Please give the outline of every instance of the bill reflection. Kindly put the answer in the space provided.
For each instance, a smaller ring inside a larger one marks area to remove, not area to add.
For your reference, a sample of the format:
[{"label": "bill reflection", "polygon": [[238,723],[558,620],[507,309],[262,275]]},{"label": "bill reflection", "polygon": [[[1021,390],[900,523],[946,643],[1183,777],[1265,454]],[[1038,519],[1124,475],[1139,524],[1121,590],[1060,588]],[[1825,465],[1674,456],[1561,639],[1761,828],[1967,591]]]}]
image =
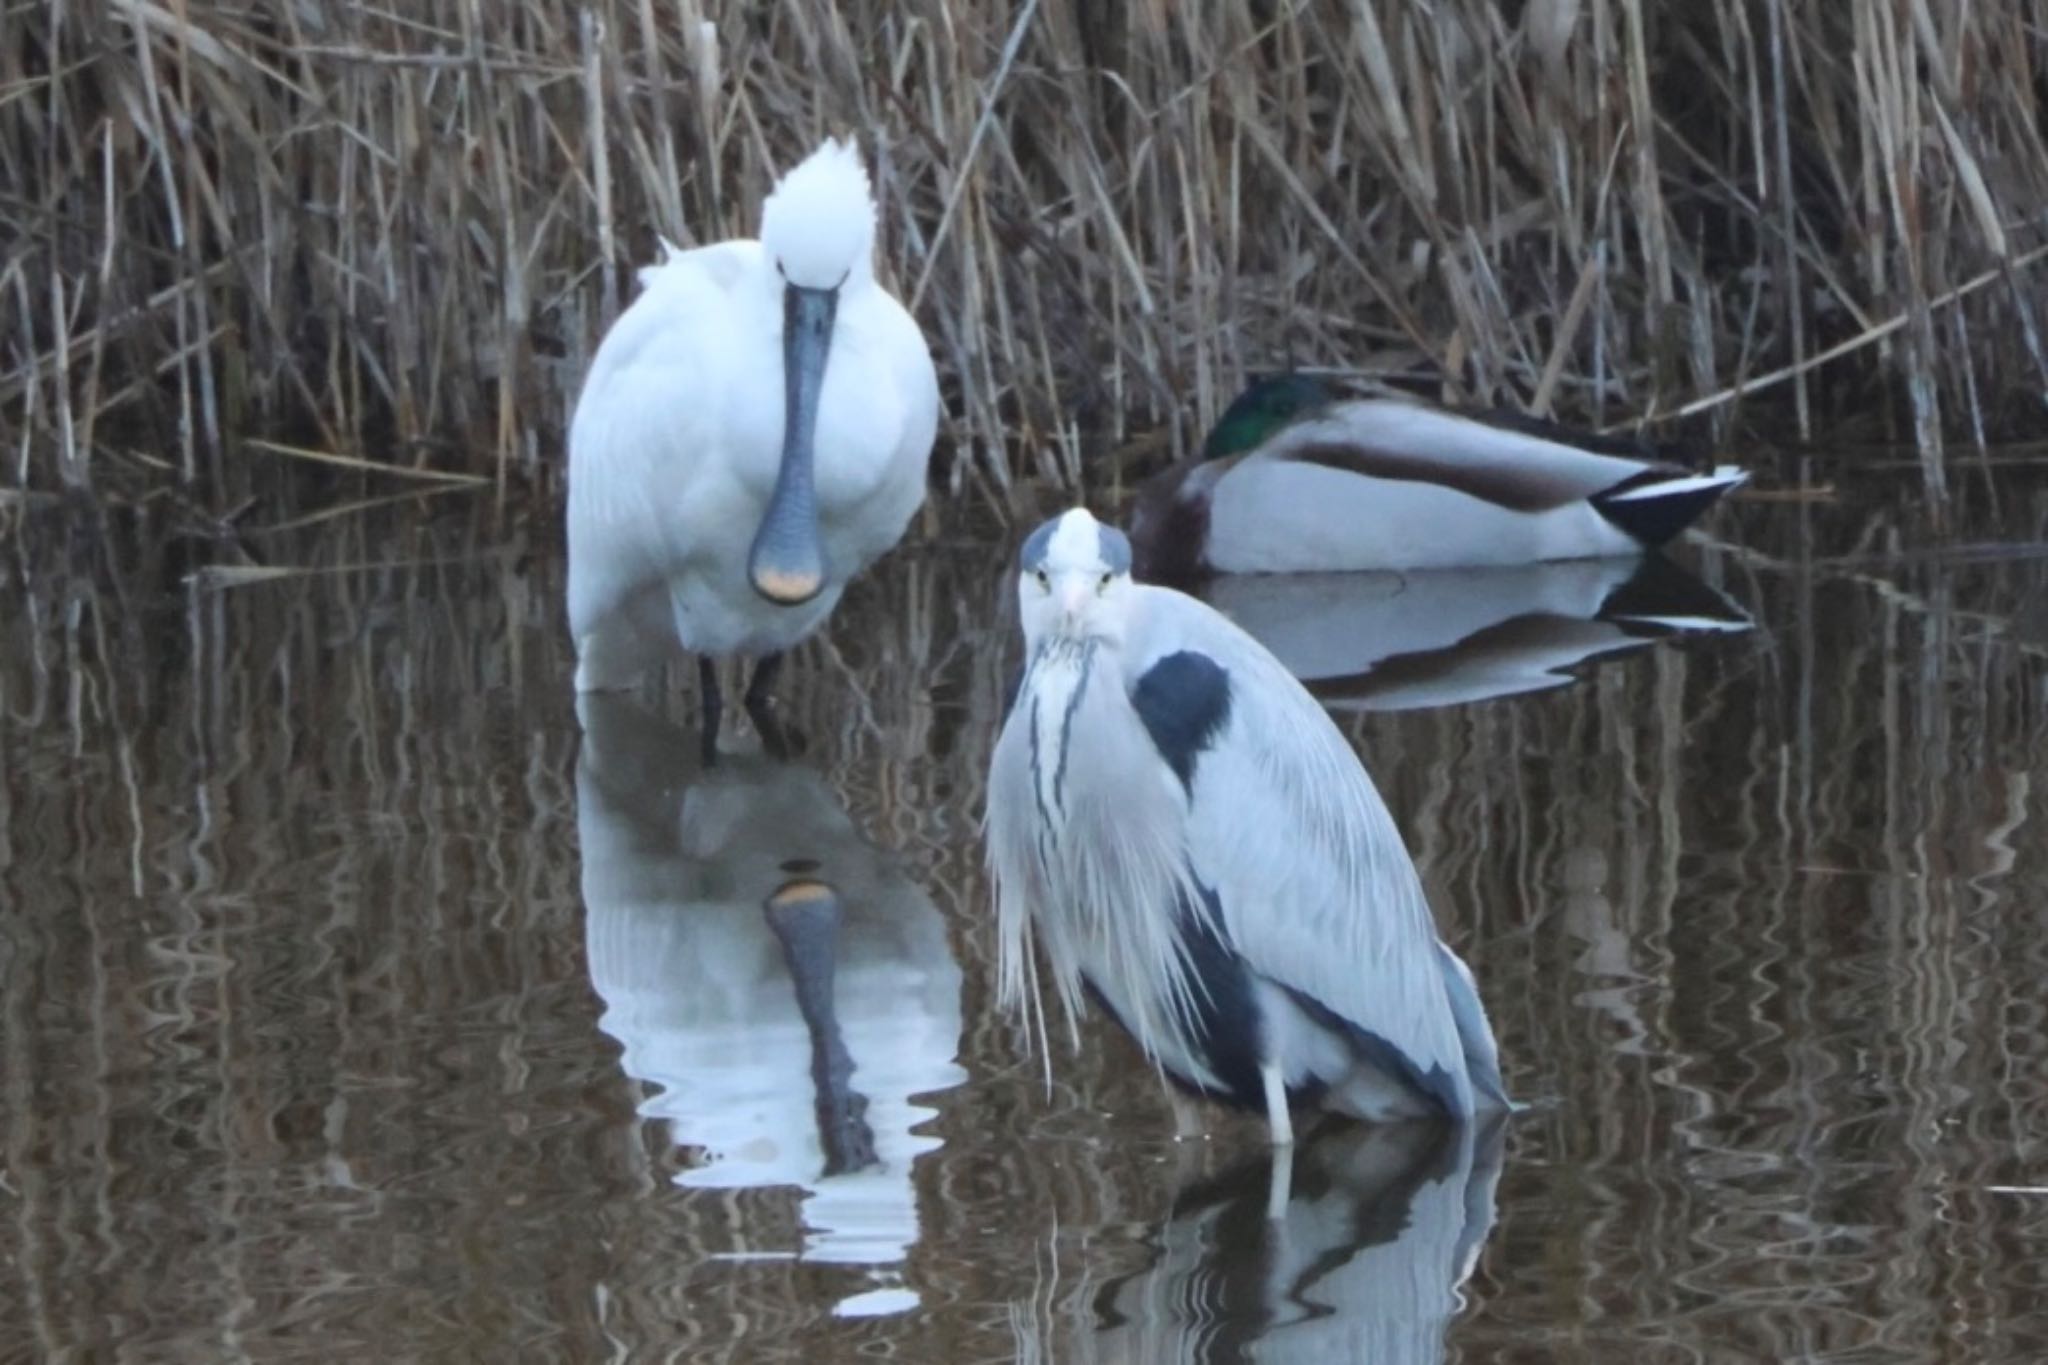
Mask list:
[{"label": "bill reflection", "polygon": [[[653,1089],[640,1110],[690,1155],[677,1183],[692,1190],[791,1186],[801,1191],[801,1231],[784,1243],[739,1226],[727,1255],[888,1266],[899,1262],[920,1233],[911,1164],[940,1141],[915,1130],[937,1113],[916,1098],[960,1084],[961,976],[938,909],[885,852],[864,840],[823,774],[799,764],[728,752],[706,768],[694,738],[629,699],[595,693],[578,699],[584,737],[577,771],[589,974],[605,1008],[599,1025],[621,1044],[623,1070]],[[910,1290],[885,1285],[839,1304],[842,1314],[897,1310],[917,1302]]]}]

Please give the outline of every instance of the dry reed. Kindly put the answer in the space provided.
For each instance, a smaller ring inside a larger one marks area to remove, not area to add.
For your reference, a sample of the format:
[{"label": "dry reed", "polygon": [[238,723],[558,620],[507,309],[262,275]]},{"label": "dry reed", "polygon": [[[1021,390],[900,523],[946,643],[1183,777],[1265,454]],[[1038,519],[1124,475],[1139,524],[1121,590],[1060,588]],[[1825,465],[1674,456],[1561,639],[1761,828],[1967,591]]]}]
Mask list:
[{"label": "dry reed", "polygon": [[748,231],[771,175],[830,130],[856,133],[876,169],[887,270],[928,330],[948,401],[948,492],[1005,505],[1021,480],[1106,486],[1134,459],[1183,449],[1248,370],[1290,362],[1422,372],[1447,394],[1613,425],[1705,411],[1721,420],[1758,391],[1808,439],[1848,412],[1885,411],[1918,449],[1930,491],[1943,490],[1945,441],[1981,442],[2036,410],[2048,381],[2038,303],[2048,156],[2038,115],[2048,4],[1727,0],[1677,7],[1616,0],[1095,3],[1091,0],[762,6],[719,0],[424,0],[401,8],[245,0],[36,0],[0,9],[0,461],[15,488],[197,486],[219,508],[261,468],[308,447],[385,467],[550,485],[577,376],[659,232],[689,243]]}]

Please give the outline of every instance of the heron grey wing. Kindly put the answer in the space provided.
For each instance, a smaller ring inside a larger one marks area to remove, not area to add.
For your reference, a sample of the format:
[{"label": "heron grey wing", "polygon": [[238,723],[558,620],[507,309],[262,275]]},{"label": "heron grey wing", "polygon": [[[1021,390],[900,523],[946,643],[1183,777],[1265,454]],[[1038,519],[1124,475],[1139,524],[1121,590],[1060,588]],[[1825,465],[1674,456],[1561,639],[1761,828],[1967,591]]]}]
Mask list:
[{"label": "heron grey wing", "polygon": [[1475,1096],[1494,1107],[1504,1109],[1511,1107],[1499,1069],[1498,1046],[1477,991],[1476,982],[1468,965],[1440,939],[1436,946],[1447,998],[1460,1041]]},{"label": "heron grey wing", "polygon": [[1143,586],[1126,654],[1127,683],[1135,694],[1153,668],[1174,654],[1199,653],[1224,675],[1228,690],[1224,717],[1205,747],[1192,755],[1187,846],[1194,877],[1215,891],[1225,932],[1252,971],[1314,1002],[1395,1049],[1419,1075],[1449,1075],[1455,1109],[1470,1111],[1471,1093],[1458,1027],[1439,966],[1437,932],[1414,867],[1391,817],[1349,745],[1321,707],[1275,659],[1219,613],[1175,591]]},{"label": "heron grey wing", "polygon": [[1375,479],[1433,483],[1514,511],[1535,513],[1581,501],[1649,472],[1686,473],[1681,467],[1582,449],[1555,438],[1397,399],[1366,399],[1337,404],[1319,416],[1288,426],[1258,451],[1259,458],[1317,464]]}]

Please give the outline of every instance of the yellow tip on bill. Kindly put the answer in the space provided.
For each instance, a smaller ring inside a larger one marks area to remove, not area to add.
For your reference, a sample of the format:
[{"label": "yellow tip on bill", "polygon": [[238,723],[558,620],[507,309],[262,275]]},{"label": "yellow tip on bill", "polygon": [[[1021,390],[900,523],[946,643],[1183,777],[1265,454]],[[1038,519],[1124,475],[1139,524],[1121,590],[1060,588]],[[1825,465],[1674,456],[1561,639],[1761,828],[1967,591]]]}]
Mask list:
[{"label": "yellow tip on bill", "polygon": [[764,568],[753,571],[752,580],[755,589],[765,597],[782,605],[798,605],[818,595],[823,586],[822,575],[814,571],[786,571]]},{"label": "yellow tip on bill", "polygon": [[775,909],[792,909],[830,901],[837,894],[829,884],[813,880],[797,880],[786,883],[775,891],[768,899],[768,904]]}]

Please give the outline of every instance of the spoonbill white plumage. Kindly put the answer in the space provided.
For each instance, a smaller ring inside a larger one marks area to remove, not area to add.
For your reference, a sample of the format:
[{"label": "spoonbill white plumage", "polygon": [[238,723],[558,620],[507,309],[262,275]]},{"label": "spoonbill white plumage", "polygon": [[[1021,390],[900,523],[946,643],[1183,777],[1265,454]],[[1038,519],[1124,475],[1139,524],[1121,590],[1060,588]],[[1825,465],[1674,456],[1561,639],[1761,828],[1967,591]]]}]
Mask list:
[{"label": "spoonbill white plumage", "polygon": [[831,613],[848,581],[899,540],[922,498],[939,407],[930,352],[913,318],[873,277],[875,209],[865,169],[852,142],[827,141],[780,180],[763,205],[760,240],[735,239],[684,252],[664,242],[665,259],[639,271],[642,292],[604,336],[586,377],[569,433],[568,609],[578,654],[577,691],[629,688],[678,644],[699,656],[706,750],[715,745],[720,707],[714,660],[739,654],[757,659],[745,704],[766,732],[767,691],[782,652],[817,629]]}]

